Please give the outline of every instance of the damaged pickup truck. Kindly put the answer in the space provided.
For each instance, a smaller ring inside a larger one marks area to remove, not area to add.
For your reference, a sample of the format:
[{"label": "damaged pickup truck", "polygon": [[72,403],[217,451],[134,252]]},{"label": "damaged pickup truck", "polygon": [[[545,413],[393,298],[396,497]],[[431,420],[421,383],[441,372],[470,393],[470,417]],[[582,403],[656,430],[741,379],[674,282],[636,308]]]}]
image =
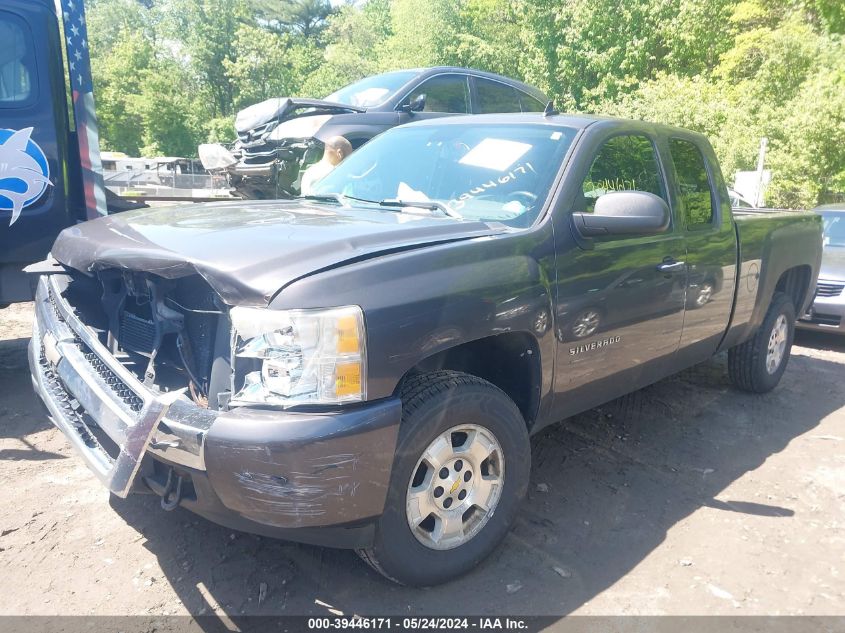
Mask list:
[{"label": "damaged pickup truck", "polygon": [[319,183],[316,195],[289,201],[224,203],[134,211],[68,228],[59,237],[39,281],[30,357],[33,383],[53,419],[114,496],[144,491],[160,494],[165,510],[181,506],[230,528],[297,541],[356,549],[379,573],[412,586],[443,582],[469,570],[492,551],[508,532],[528,487],[531,455],[528,436],[549,425],[727,351],[730,377],[738,388],[759,394],[775,388],[788,365],[795,319],[811,302],[821,258],[821,219],[812,213],[736,214],[710,144],[699,134],[651,124],[583,116],[512,114],[434,119],[389,130],[361,148]]}]

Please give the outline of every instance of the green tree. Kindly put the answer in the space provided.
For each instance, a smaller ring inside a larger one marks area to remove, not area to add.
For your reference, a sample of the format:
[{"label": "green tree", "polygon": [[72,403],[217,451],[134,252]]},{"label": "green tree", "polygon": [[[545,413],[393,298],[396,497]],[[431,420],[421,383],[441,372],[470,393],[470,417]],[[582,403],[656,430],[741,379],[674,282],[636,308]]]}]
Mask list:
[{"label": "green tree", "polygon": [[117,31],[118,36],[108,54],[100,54],[101,47],[92,36],[91,43],[92,70],[95,81],[95,95],[102,149],[121,151],[131,155],[138,155],[143,141],[142,122],[134,105],[142,91],[144,78],[154,59],[154,50],[149,41],[137,32],[122,28]]},{"label": "green tree", "polygon": [[466,0],[459,5],[457,42],[455,44],[452,63],[459,65],[517,77],[521,76],[520,67],[521,56],[520,29],[517,14],[518,6],[510,0]]},{"label": "green tree", "polygon": [[196,80],[196,84],[205,98],[205,107],[209,117],[225,116],[233,112],[237,89],[227,73],[226,64],[236,60],[235,44],[239,26],[249,22],[251,17],[244,0],[162,0],[167,20],[165,30],[169,44],[180,58],[185,60]]},{"label": "green tree", "polygon": [[323,52],[317,51],[313,71],[303,83],[301,94],[322,97],[343,86],[367,76],[379,73],[390,66],[382,61],[385,42],[393,35],[389,0],[371,0],[360,7],[347,5],[329,18],[325,36],[328,43]]},{"label": "green tree", "polygon": [[527,73],[544,88],[559,97],[559,103],[568,109],[589,109],[620,96],[667,67],[667,57],[670,51],[663,33],[663,25],[677,14],[677,6],[660,0],[634,0],[622,3],[617,0],[573,0],[564,4],[548,0],[526,0],[524,43],[527,60],[524,65]]},{"label": "green tree", "polygon": [[773,142],[768,165],[774,176],[767,195],[769,204],[791,207],[810,207],[845,192],[845,62],[840,67],[817,73],[803,85],[800,91],[786,107],[783,128]]},{"label": "green tree", "polygon": [[223,61],[227,78],[234,88],[233,103],[235,111],[272,97],[295,95],[304,80],[319,61],[313,50],[301,43],[299,38],[286,33],[281,34],[265,30],[252,25],[241,25],[237,31],[233,47],[233,55]]},{"label": "green tree", "polygon": [[382,65],[389,69],[433,66],[453,63],[457,46],[460,2],[452,0],[392,0],[390,5],[391,33],[384,43],[382,50]]},{"label": "green tree", "polygon": [[[196,156],[198,142],[202,140],[202,127],[195,115],[197,109],[191,99],[187,73],[174,62],[168,61],[146,71],[143,75],[143,88],[141,94],[134,100],[133,109],[141,125],[143,146],[139,149],[142,155],[151,156]],[[172,80],[176,77],[181,77],[182,82]]]},{"label": "green tree", "polygon": [[320,35],[326,26],[327,19],[333,14],[334,10],[329,0],[251,0],[253,6],[261,20],[278,32],[298,34],[304,38],[312,38]]}]

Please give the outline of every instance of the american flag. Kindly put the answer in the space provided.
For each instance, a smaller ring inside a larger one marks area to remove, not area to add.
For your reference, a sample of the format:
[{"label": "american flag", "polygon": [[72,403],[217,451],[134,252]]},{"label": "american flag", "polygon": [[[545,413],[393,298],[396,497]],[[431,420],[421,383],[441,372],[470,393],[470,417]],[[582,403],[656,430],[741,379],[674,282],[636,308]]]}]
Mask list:
[{"label": "american flag", "polygon": [[97,121],[95,112],[88,37],[85,14],[84,0],[61,0],[67,55],[75,121],[80,152],[87,218],[91,219],[107,214],[106,200],[99,146]]}]

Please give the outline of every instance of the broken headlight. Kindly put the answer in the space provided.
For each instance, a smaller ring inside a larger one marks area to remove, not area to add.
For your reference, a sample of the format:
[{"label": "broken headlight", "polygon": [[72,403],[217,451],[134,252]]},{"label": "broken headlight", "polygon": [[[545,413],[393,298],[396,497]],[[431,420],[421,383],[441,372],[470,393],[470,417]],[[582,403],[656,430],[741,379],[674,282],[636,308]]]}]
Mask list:
[{"label": "broken headlight", "polygon": [[230,404],[258,404],[284,406],[307,404],[334,404],[363,401],[366,397],[365,339],[363,313],[357,305],[330,309],[277,311],[263,308],[234,307],[230,313],[232,324],[233,397]]}]

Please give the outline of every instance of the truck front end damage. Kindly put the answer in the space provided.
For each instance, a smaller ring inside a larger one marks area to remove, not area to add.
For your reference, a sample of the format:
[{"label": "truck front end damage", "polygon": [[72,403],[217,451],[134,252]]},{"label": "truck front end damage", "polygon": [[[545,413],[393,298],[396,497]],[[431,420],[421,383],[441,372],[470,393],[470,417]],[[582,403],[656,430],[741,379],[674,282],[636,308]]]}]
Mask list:
[{"label": "truck front end damage", "polygon": [[371,522],[383,511],[401,410],[398,398],[344,405],[244,406],[231,398],[233,391],[243,391],[243,377],[232,372],[234,333],[229,310],[198,274],[169,280],[149,273],[108,268],[87,274],[68,268],[64,272],[42,276],[38,284],[35,319],[29,353],[33,384],[52,418],[110,492],[119,497],[149,489],[161,496],[164,509],[181,506],[231,528],[313,543],[362,548],[371,537]]}]

